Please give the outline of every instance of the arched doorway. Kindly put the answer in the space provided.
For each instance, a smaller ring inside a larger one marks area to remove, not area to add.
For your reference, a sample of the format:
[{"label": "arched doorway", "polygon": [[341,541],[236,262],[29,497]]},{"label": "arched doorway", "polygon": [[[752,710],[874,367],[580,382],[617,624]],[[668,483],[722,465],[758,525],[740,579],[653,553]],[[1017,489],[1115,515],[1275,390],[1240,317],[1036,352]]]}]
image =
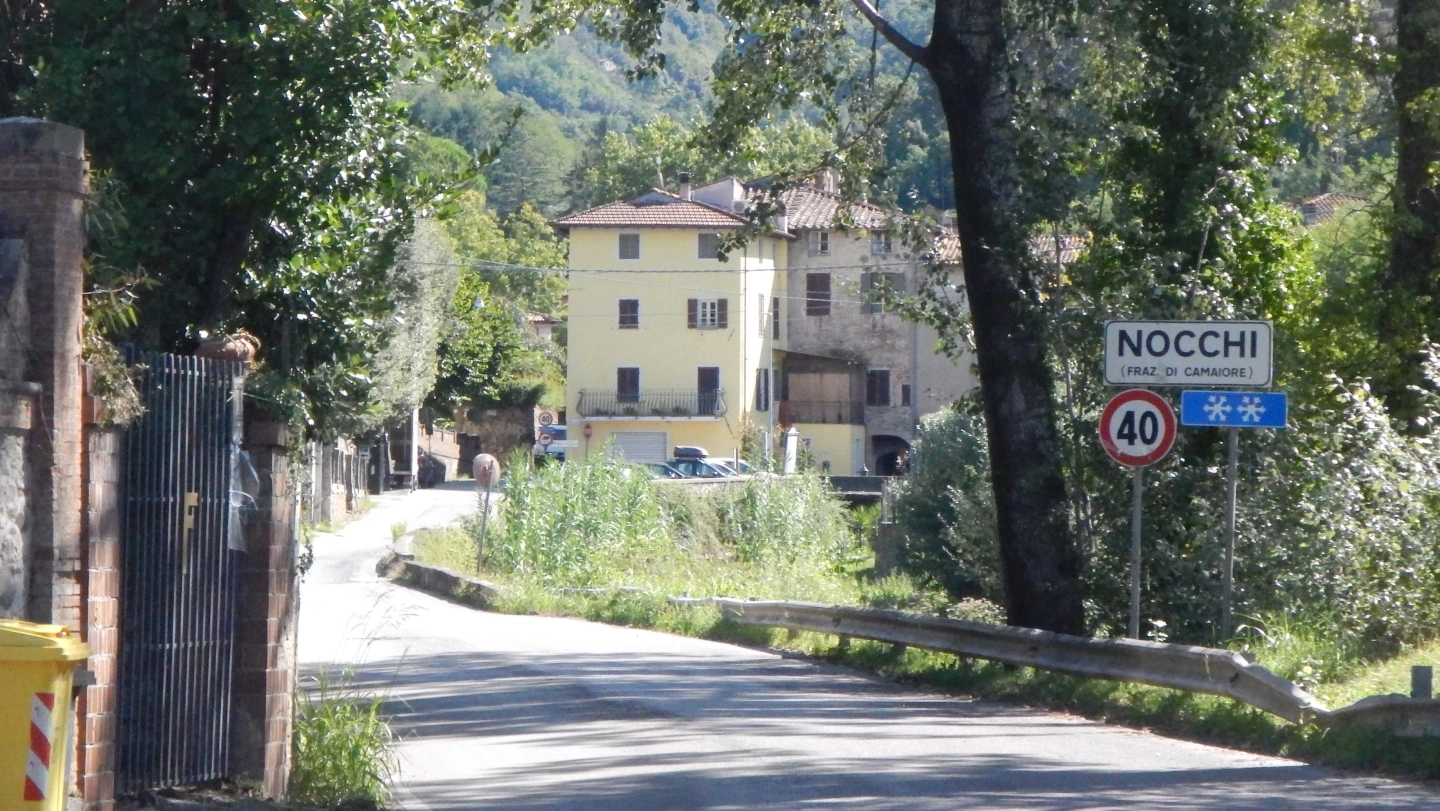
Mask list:
[{"label": "arched doorway", "polygon": [[874,461],[872,469],[875,475],[884,476],[897,476],[908,472],[910,449],[910,443],[899,437],[891,435],[876,435],[871,438],[871,457]]}]

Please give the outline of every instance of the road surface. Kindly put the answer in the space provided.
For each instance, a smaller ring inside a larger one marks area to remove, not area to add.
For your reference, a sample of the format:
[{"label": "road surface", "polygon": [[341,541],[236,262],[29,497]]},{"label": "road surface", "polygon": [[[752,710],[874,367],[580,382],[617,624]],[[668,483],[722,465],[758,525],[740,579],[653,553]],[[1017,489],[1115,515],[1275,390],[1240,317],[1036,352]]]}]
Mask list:
[{"label": "road surface", "polygon": [[456,483],[446,489],[383,496],[378,507],[337,533],[316,538],[316,562],[302,589],[300,656],[305,670],[356,668],[361,685],[387,694],[398,734],[401,775],[395,799],[405,809],[552,809],[556,811],[634,811],[870,809],[929,811],[933,809],[1295,809],[1440,809],[1440,793],[1376,778],[1345,776],[1294,762],[1184,742],[1064,716],[928,694],[841,670],[740,647],[565,619],[508,616],[479,612],[377,580],[373,566],[390,541],[392,525],[403,521],[410,527],[442,525],[475,508],[475,492]]}]

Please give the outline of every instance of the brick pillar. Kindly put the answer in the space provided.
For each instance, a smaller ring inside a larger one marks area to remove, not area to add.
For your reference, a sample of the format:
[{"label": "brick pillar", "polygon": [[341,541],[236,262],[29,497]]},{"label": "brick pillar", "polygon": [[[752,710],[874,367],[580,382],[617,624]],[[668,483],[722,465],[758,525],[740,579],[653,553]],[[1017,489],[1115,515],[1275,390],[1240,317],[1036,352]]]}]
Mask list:
[{"label": "brick pillar", "polygon": [[246,549],[240,574],[241,601],[237,637],[237,658],[232,729],[231,771],[238,777],[262,781],[267,797],[283,798],[290,771],[290,746],[293,726],[297,627],[299,604],[293,501],[284,427],[276,423],[254,422],[247,424],[245,448],[261,483],[255,512],[247,517],[245,529]]},{"label": "brick pillar", "polygon": [[88,187],[82,131],[63,125],[31,119],[0,119],[0,238],[23,238],[28,253],[26,291],[29,309],[30,359],[27,379],[42,386],[31,442],[32,504],[27,615],[31,620],[65,624],[79,631],[82,625],[81,474],[83,451],[80,362],[82,318],[83,201]]},{"label": "brick pillar", "polygon": [[114,807],[114,767],[115,755],[117,656],[119,639],[118,621],[121,485],[123,462],[121,432],[117,429],[104,429],[92,424],[87,433],[85,535],[86,544],[85,637],[93,652],[87,663],[95,682],[83,691],[77,717],[81,719],[77,771],[77,780],[86,811],[111,811]]}]

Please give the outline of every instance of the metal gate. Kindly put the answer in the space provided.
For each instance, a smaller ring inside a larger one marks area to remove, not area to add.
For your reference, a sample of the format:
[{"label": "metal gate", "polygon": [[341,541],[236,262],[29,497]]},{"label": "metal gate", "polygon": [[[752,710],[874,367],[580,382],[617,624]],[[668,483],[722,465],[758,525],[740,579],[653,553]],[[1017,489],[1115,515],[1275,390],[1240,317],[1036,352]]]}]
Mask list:
[{"label": "metal gate", "polygon": [[120,626],[116,789],[123,794],[157,786],[190,784],[226,776],[228,771],[238,588],[239,553],[233,549],[231,494],[240,439],[244,366],[239,363],[160,354],[131,353],[146,413],[127,429],[122,488],[124,503],[121,551]]}]

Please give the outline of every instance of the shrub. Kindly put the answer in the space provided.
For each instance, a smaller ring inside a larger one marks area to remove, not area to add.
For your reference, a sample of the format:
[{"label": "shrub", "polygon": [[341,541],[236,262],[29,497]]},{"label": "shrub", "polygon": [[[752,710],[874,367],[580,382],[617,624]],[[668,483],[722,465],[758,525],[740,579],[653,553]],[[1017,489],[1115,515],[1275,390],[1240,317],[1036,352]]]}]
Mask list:
[{"label": "shrub", "polygon": [[344,683],[334,685],[322,672],[316,692],[299,695],[293,742],[293,763],[289,786],[289,799],[297,803],[329,807],[340,806],[381,808],[388,796],[387,786],[394,773],[395,764],[391,750],[392,733],[381,711],[381,698],[358,694]]}]

